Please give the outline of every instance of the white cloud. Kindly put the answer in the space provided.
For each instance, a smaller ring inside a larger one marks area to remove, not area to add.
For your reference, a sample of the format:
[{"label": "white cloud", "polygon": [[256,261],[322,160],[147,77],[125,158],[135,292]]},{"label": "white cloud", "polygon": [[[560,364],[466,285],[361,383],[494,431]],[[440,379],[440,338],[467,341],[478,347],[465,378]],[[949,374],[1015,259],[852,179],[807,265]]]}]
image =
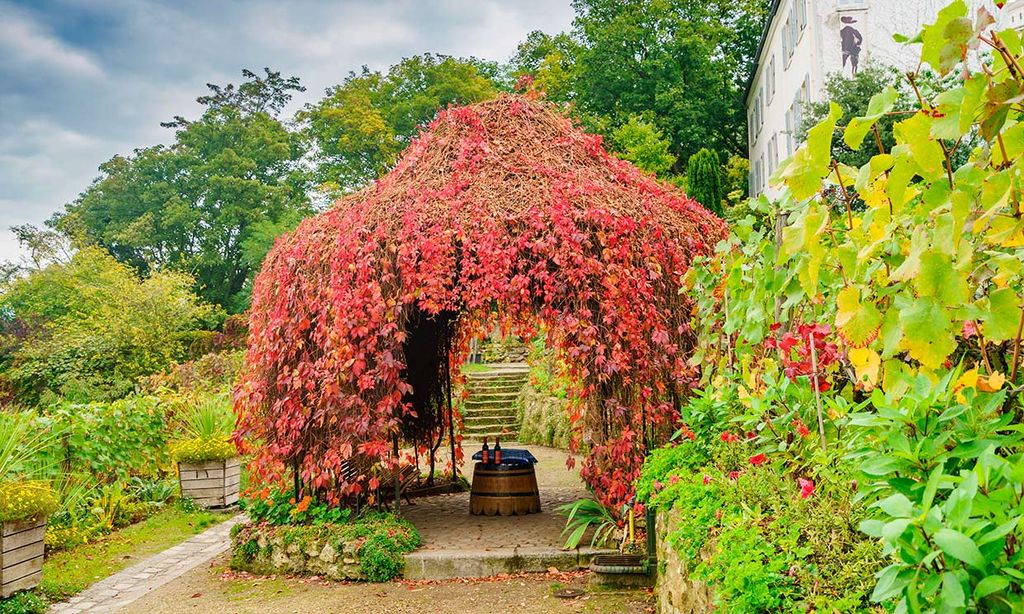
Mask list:
[{"label": "white cloud", "polygon": [[65,44],[53,36],[44,32],[37,24],[4,5],[0,4],[0,48],[9,56],[5,61],[43,65],[44,67],[55,68],[69,75],[96,77],[102,77],[104,73],[98,64],[88,55]]},{"label": "white cloud", "polygon": [[293,100],[289,112],[320,98],[325,90],[364,65],[383,71],[404,57],[429,52],[504,61],[531,30],[540,29],[553,33],[569,28],[573,14],[568,0],[369,0],[251,0],[219,4],[205,0],[49,0],[0,0],[0,111],[0,261],[14,257],[18,246],[6,228],[13,224],[42,222],[85,189],[98,173],[97,166],[112,156],[173,139],[173,133],[158,124],[176,115],[194,117],[202,111],[194,99],[205,92],[205,83],[239,82],[242,67],[258,71],[265,66],[299,78],[308,89]]}]

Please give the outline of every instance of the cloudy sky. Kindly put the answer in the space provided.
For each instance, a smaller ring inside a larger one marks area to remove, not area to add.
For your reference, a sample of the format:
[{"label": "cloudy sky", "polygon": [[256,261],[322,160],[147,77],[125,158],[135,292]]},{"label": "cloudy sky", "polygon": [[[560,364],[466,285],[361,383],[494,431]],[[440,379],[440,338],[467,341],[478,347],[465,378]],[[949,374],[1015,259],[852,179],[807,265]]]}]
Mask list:
[{"label": "cloudy sky", "polygon": [[406,56],[427,52],[505,60],[513,54],[517,43],[535,28],[553,33],[569,28],[573,16],[568,0],[343,0],[332,1],[242,0],[0,0],[0,260],[16,259],[19,249],[6,227],[16,224],[40,223],[80,193],[97,174],[97,166],[115,154],[170,140],[172,132],[158,125],[176,115],[197,116],[200,108],[193,99],[205,92],[205,83],[239,82],[241,69],[267,67],[300,77],[307,90],[293,106],[319,98],[328,86],[339,83],[348,72],[364,65],[382,70]]}]

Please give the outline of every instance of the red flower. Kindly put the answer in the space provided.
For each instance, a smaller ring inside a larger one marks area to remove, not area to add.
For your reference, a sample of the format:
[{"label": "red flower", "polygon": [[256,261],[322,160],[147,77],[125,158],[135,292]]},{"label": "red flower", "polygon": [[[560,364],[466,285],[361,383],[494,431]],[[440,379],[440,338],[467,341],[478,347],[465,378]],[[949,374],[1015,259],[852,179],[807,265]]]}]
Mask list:
[{"label": "red flower", "polygon": [[741,471],[732,471],[728,473],[728,478],[731,480],[737,480],[740,475]]},{"label": "red flower", "polygon": [[712,479],[710,475],[705,474],[703,477],[703,484],[707,485],[708,483],[709,485],[712,480]]},{"label": "red flower", "polygon": [[754,431],[748,431],[746,435],[747,440],[752,440],[756,438],[758,434]]},{"label": "red flower", "polygon": [[760,465],[767,462],[767,457],[763,452],[758,454],[750,457],[749,460],[750,464],[755,466]]},{"label": "red flower", "polygon": [[808,427],[803,421],[797,418],[792,421],[792,425],[795,429],[801,438],[805,438],[809,436],[810,432]]},{"label": "red flower", "polygon": [[797,479],[800,490],[800,497],[804,499],[808,498],[813,492],[815,488],[815,485],[813,481],[804,479]]},{"label": "red flower", "polygon": [[733,443],[739,440],[738,436],[732,433],[728,432],[723,432],[720,436],[721,441],[728,443]]},{"label": "red flower", "polygon": [[674,485],[678,483],[679,479],[678,475],[672,475],[670,478],[670,484]]}]

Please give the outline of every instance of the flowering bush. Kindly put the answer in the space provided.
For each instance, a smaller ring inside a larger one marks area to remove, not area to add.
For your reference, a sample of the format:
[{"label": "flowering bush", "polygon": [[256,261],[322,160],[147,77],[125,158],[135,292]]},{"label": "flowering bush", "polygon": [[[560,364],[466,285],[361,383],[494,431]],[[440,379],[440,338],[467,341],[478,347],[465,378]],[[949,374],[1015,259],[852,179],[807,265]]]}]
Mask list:
[{"label": "flowering bush", "polygon": [[210,461],[222,461],[239,455],[235,444],[226,438],[216,439],[193,438],[175,442],[171,447],[172,458],[177,462],[198,464]]},{"label": "flowering bush", "polygon": [[47,481],[33,480],[14,480],[0,482],[0,522],[27,520],[48,515],[57,508],[57,503],[53,489]]}]

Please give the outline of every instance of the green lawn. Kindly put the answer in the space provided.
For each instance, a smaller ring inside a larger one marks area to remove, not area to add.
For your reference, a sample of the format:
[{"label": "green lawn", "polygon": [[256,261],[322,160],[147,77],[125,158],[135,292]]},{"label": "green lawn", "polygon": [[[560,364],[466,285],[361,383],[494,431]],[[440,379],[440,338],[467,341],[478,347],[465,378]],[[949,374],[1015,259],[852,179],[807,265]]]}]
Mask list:
[{"label": "green lawn", "polygon": [[220,513],[205,511],[185,511],[177,506],[172,506],[139,523],[114,532],[98,541],[48,556],[44,563],[42,580],[38,591],[51,601],[61,601],[83,590],[92,584],[138,562],[143,559],[179,543],[209,527],[230,518],[234,512]]}]

